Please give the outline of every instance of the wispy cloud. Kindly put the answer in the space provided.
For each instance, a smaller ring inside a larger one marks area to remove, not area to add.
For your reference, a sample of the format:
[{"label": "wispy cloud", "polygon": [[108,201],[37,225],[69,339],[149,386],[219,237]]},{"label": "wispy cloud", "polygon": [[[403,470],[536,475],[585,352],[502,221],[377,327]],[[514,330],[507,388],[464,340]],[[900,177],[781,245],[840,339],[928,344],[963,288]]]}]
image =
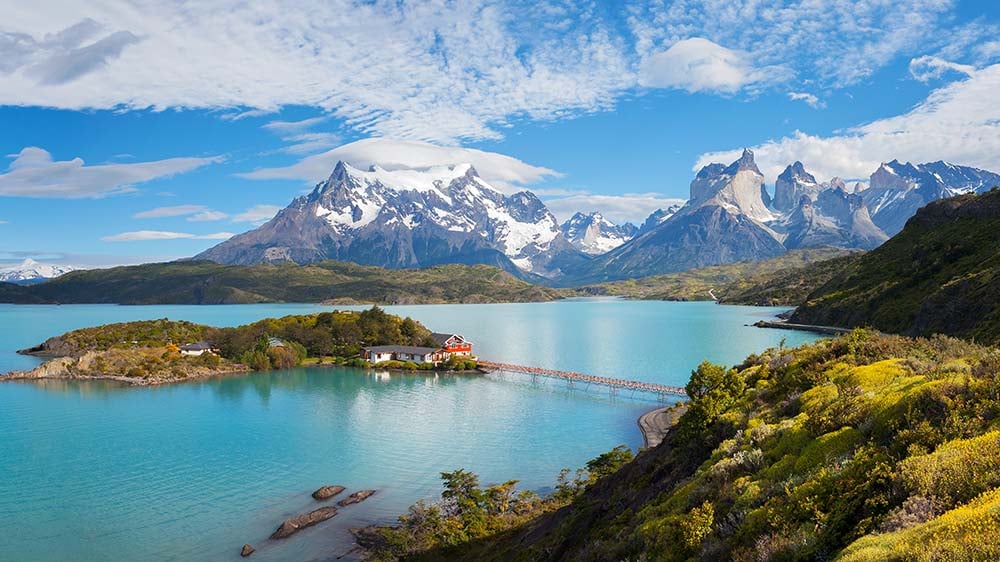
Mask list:
[{"label": "wispy cloud", "polygon": [[145,211],[135,213],[131,216],[138,219],[175,217],[195,214],[206,210],[207,208],[201,205],[178,205],[174,206],[169,206],[159,207]]},{"label": "wispy cloud", "polygon": [[797,101],[802,101],[811,107],[818,109],[825,107],[825,103],[813,94],[802,92],[788,92],[787,96],[790,100]]},{"label": "wispy cloud", "polygon": [[250,223],[256,225],[263,224],[275,216],[283,207],[273,205],[257,205],[248,209],[244,212],[233,216],[233,221]]},{"label": "wispy cloud", "polygon": [[[760,168],[772,180],[786,165],[797,160],[802,161],[817,177],[825,179],[834,176],[849,178],[866,178],[882,163],[893,159],[916,162],[943,160],[1000,171],[1000,104],[996,103],[996,92],[1000,91],[1000,63],[978,70],[965,69],[969,74],[967,78],[938,88],[912,110],[897,116],[878,120],[827,137],[798,132],[791,136],[769,141],[753,148]],[[704,154],[695,165],[696,169],[710,162],[730,162],[739,157],[740,149],[736,147],[730,150]]]},{"label": "wispy cloud", "polygon": [[[513,119],[556,120],[607,110],[641,86],[679,88],[694,92],[748,92],[808,81],[830,89],[855,84],[899,58],[934,54],[955,60],[961,55],[976,56],[980,65],[1000,55],[996,26],[978,21],[962,25],[954,23],[955,0],[913,0],[906,2],[828,0],[759,2],[704,0],[635,0],[607,4],[474,0],[457,3],[336,0],[306,4],[290,0],[256,3],[233,0],[194,4],[156,0],[139,4],[76,2],[59,6],[60,22],[78,22],[52,35],[52,19],[35,17],[36,9],[7,9],[0,39],[0,104],[45,106],[74,109],[197,108],[217,109],[224,120],[260,117],[290,105],[316,107],[363,134],[455,144],[459,141],[500,138]],[[318,150],[321,138],[300,138],[299,151]]]},{"label": "wispy cloud", "polygon": [[230,238],[236,234],[226,232],[222,232],[209,234],[199,235],[189,233],[166,231],[160,231],[142,230],[138,231],[123,232],[118,234],[102,237],[101,241],[112,242],[145,241],[186,239],[211,240],[222,240]]},{"label": "wispy cloud", "polygon": [[364,169],[376,163],[387,169],[423,168],[464,163],[471,163],[485,180],[499,189],[514,191],[524,186],[534,184],[546,178],[561,176],[558,172],[548,168],[532,165],[510,156],[492,152],[459,147],[445,147],[423,142],[381,138],[373,138],[350,143],[320,154],[309,156],[290,166],[274,168],[264,168],[238,175],[250,179],[298,179],[313,183],[327,178],[338,160],[343,160],[357,167]]},{"label": "wispy cloud", "polygon": [[76,198],[99,197],[131,191],[139,184],[188,172],[212,163],[221,161],[221,157],[197,158],[175,158],[147,162],[86,165],[81,158],[65,161],[54,161],[50,153],[39,147],[27,147],[15,156],[5,173],[0,174],[0,196],[50,198]]}]

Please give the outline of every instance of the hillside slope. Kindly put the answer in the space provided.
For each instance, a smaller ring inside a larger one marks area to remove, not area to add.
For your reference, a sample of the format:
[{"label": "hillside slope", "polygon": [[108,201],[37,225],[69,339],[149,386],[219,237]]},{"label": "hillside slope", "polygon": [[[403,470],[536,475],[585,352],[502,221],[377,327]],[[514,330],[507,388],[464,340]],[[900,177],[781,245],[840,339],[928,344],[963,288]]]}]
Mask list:
[{"label": "hillside slope", "polygon": [[532,285],[496,268],[488,266],[443,265],[419,270],[392,270],[331,261],[302,266],[291,263],[267,264],[248,266],[227,266],[205,261],[186,261],[73,272],[43,284],[0,290],[0,302],[116,303],[121,304],[226,304],[272,302],[367,302],[383,304],[466,302],[525,302],[554,300],[561,295],[556,291]]},{"label": "hillside slope", "polygon": [[[790,279],[783,280],[781,292],[776,291],[766,297],[752,293],[755,288],[765,285],[775,277],[815,271],[810,265],[845,256],[854,256],[855,252],[839,248],[821,247],[822,248],[797,249],[767,260],[738,262],[729,264],[705,267],[682,272],[605,283],[580,287],[577,291],[584,295],[605,295],[644,300],[712,300],[712,295],[721,302],[729,304],[752,304],[783,305],[802,302],[802,298],[796,299],[796,291]],[[800,295],[804,298],[808,291]]]},{"label": "hillside slope", "polygon": [[792,322],[849,327],[871,326],[884,331],[912,335],[943,333],[987,343],[1000,343],[1000,247],[997,243],[997,234],[1000,230],[1000,190],[993,190],[981,195],[964,195],[934,202],[919,210],[902,231],[880,247],[848,263],[829,281],[810,294],[807,300],[793,313]]},{"label": "hillside slope", "polygon": [[[589,561],[626,560],[658,561],[721,560],[756,562],[807,560],[995,560],[1000,553],[1000,411],[995,374],[1000,368],[999,351],[950,338],[916,339],[859,331],[795,349],[772,349],[731,369],[704,363],[692,374],[690,407],[661,445],[646,451],[614,473],[595,481],[567,507],[543,515],[514,529],[457,546],[433,548],[412,557],[419,560]],[[444,522],[445,531],[463,523],[459,520]]]}]

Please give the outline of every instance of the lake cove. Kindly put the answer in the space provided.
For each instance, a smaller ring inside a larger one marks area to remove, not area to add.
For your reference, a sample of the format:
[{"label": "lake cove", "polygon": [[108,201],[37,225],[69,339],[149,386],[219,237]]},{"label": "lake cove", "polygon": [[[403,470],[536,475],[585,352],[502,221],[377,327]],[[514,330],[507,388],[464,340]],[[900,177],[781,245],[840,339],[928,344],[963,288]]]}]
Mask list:
[{"label": "lake cove", "polygon": [[[552,485],[562,467],[576,467],[621,443],[637,449],[643,441],[635,419],[658,404],[644,395],[568,388],[565,383],[524,377],[375,374],[359,369],[318,367],[276,371],[165,386],[132,388],[109,382],[44,381],[0,383],[0,472],[0,514],[19,531],[0,535],[0,559],[138,559],[237,560],[243,543],[255,546],[254,560],[303,560],[334,557],[351,549],[348,528],[392,521],[416,500],[439,495],[439,472],[463,468],[478,473],[485,484],[520,478],[522,488],[543,490]],[[710,303],[633,302],[616,300],[583,300],[536,304],[389,306],[387,312],[413,318],[433,330],[455,331],[474,341],[477,356],[508,363],[683,386],[693,368],[704,359],[729,365],[784,340],[790,346],[816,339],[814,334],[750,327],[753,322],[774,317],[781,309],[718,306]],[[235,326],[264,318],[332,310],[323,306],[282,304],[239,306],[0,306],[0,371],[33,368],[41,359],[14,353],[69,330],[106,323],[165,317],[219,326]],[[367,501],[340,509],[336,517],[276,543],[265,540],[282,521],[318,508],[311,493],[332,482],[349,490],[378,489]]]}]

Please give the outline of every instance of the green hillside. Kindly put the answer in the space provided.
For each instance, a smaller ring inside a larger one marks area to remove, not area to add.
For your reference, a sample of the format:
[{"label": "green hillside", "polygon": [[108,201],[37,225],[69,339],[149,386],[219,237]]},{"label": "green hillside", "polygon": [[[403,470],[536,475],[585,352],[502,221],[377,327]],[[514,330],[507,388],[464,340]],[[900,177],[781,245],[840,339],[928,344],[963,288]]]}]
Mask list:
[{"label": "green hillside", "polygon": [[46,283],[7,291],[0,289],[0,302],[25,302],[29,299],[62,303],[179,304],[226,304],[272,302],[315,302],[399,304],[549,301],[559,298],[560,292],[530,284],[491,266],[444,265],[415,270],[395,270],[330,261],[301,266],[291,263],[245,266],[228,266],[205,261],[184,261],[73,272]]},{"label": "green hillside", "polygon": [[794,349],[771,349],[731,369],[704,363],[691,375],[689,408],[660,446],[640,453],[634,461],[613,463],[616,473],[587,472],[577,487],[560,484],[553,495],[539,500],[514,495],[513,484],[484,489],[457,486],[448,478],[442,503],[430,510],[426,505],[413,509],[380,549],[382,560],[402,556],[417,560],[576,561],[665,561],[708,560],[763,561],[826,560],[861,561],[889,560],[964,561],[1000,559],[1000,362],[1000,351],[949,338],[915,339],[862,331]]},{"label": "green hillside", "polygon": [[997,242],[1000,231],[1000,189],[980,195],[967,195],[935,202],[920,210],[900,233],[875,250],[845,263],[841,271],[812,293],[794,313],[793,322],[847,327],[870,326],[888,332],[912,335],[947,334],[987,343],[1000,343],[1000,246]]},{"label": "green hillside", "polygon": [[802,271],[811,264],[854,254],[850,251],[838,248],[816,248],[790,251],[780,256],[766,260],[743,262],[700,268],[683,272],[586,286],[576,290],[584,295],[605,295],[644,300],[712,300],[712,294],[722,302],[737,304],[784,304],[801,302],[798,298],[808,292],[802,293],[786,280],[781,285],[782,291],[775,291],[766,298],[751,291],[772,280],[775,275]]}]

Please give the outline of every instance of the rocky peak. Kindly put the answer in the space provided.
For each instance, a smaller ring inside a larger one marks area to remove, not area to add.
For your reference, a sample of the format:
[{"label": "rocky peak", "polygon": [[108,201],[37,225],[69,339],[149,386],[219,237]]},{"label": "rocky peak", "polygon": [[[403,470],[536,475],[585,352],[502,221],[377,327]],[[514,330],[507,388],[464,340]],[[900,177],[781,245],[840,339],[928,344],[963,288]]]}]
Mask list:
[{"label": "rocky peak", "polygon": [[815,177],[808,173],[801,162],[797,161],[785,169],[777,178],[775,184],[775,194],[773,202],[774,209],[784,212],[791,211],[797,206],[802,196],[808,196],[813,199],[818,192],[819,188]]},{"label": "rocky peak", "polygon": [[637,233],[637,228],[630,223],[617,225],[602,216],[601,212],[595,211],[588,214],[577,212],[561,226],[561,232],[568,242],[582,252],[593,255],[602,254],[616,248],[632,238]]}]

